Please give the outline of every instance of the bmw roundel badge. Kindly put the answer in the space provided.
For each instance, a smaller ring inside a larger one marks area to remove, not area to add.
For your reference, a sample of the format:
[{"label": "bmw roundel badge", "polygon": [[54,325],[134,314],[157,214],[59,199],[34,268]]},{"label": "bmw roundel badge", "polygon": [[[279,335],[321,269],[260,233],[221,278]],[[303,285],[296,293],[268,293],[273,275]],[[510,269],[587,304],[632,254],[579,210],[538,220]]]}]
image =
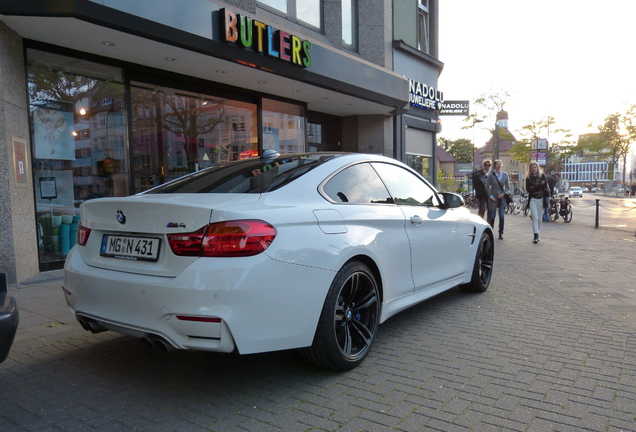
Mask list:
[{"label": "bmw roundel badge", "polygon": [[126,220],[126,217],[122,210],[118,210],[117,213],[117,219],[120,224],[125,224]]}]

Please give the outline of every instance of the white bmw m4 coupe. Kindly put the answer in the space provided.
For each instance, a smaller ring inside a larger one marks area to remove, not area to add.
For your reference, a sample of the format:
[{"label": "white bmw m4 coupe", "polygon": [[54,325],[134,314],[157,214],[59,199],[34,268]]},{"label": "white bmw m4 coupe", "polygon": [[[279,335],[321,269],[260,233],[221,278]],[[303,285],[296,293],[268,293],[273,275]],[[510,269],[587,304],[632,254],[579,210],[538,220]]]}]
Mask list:
[{"label": "white bmw m4 coupe", "polygon": [[381,323],[402,310],[459,285],[467,292],[484,292],[490,284],[494,258],[493,233],[489,225],[466,208],[460,195],[438,192],[420,174],[396,160],[380,156],[351,153],[305,153],[258,157],[237,161],[198,171],[134,196],[96,199],[83,203],[77,243],[66,259],[63,292],[81,327],[93,332],[114,331],[140,338],[147,347],[163,350],[198,350],[245,354],[298,348],[304,359],[328,369],[347,370],[359,365],[369,354]]}]

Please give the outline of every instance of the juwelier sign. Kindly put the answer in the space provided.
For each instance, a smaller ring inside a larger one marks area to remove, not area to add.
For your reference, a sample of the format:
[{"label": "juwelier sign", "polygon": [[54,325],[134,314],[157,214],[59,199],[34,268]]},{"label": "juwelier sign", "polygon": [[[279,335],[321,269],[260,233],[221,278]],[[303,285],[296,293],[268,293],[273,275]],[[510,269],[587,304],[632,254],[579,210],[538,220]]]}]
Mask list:
[{"label": "juwelier sign", "polygon": [[444,101],[443,94],[444,93],[431,86],[409,79],[409,101],[411,105],[431,110],[440,110]]},{"label": "juwelier sign", "polygon": [[237,14],[226,8],[221,8],[220,13],[221,25],[223,30],[222,37],[225,42],[231,43],[255,52],[295,64],[305,68],[310,67],[312,63],[311,52],[311,43],[296,36],[283,31],[244,15]]},{"label": "juwelier sign", "polygon": [[442,106],[440,110],[440,115],[456,115],[469,116],[469,100],[461,100],[459,101],[446,101],[442,102]]}]

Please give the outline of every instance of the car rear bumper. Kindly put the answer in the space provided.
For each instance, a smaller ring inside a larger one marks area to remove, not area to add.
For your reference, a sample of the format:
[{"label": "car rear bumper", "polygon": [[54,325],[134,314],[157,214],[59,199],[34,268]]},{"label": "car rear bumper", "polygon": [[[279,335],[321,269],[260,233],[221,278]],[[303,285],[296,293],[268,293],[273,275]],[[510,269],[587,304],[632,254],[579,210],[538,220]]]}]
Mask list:
[{"label": "car rear bumper", "polygon": [[0,292],[0,363],[4,361],[7,357],[11,348],[19,322],[19,314],[15,299],[3,292]]},{"label": "car rear bumper", "polygon": [[92,320],[106,329],[141,338],[161,338],[176,348],[226,352],[232,352],[235,347],[243,354],[303,347],[311,344],[325,297],[335,273],[331,271],[275,261],[263,254],[248,258],[198,259],[177,277],[161,277],[134,274],[96,268],[86,265],[75,248],[66,259],[64,289],[68,304],[78,318]]}]

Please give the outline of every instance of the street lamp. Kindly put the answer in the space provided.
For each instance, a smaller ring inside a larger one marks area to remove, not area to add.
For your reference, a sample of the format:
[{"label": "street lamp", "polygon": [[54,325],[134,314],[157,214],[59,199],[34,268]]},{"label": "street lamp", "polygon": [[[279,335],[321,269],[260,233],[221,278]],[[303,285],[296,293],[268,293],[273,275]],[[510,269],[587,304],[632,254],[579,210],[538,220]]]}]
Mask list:
[{"label": "street lamp", "polygon": [[[472,143],[472,166],[471,181],[472,179],[472,173],[474,173],[476,169],[475,166],[475,124],[484,122],[483,121],[483,120],[475,118],[472,123],[473,138]],[[474,183],[472,183],[473,194],[473,196],[475,191],[474,187]]]}]

